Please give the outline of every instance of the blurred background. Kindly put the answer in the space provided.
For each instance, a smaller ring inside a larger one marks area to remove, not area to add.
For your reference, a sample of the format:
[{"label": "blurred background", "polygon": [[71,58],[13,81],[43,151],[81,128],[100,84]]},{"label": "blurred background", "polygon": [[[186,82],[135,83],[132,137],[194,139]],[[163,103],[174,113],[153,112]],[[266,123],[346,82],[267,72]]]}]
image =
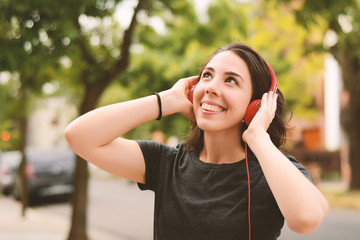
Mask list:
[{"label": "blurred background", "polygon": [[[358,122],[360,115],[360,4],[358,0],[327,1],[293,0],[182,0],[80,0],[74,1],[0,0],[0,239],[103,239],[152,239],[153,193],[139,192],[135,184],[108,174],[77,157],[69,148],[64,137],[64,129],[70,121],[94,108],[147,95],[170,88],[178,79],[199,74],[201,65],[215,49],[233,42],[242,42],[251,46],[271,64],[278,78],[279,87],[292,111],[286,110],[285,115],[291,128],[284,151],[293,155],[309,169],[314,181],[329,201],[332,210],[321,228],[310,236],[301,236],[284,229],[282,239],[357,239],[360,234],[360,128]],[[189,120],[179,114],[145,124],[127,133],[125,137],[136,139],[153,139],[174,146],[185,140],[189,127]]]}]

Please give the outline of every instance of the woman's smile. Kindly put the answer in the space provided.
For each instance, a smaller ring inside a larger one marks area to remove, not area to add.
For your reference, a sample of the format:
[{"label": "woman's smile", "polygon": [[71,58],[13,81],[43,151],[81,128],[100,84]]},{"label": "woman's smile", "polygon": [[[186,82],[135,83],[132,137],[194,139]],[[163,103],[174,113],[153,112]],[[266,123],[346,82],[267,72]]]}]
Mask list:
[{"label": "woman's smile", "polygon": [[216,113],[225,111],[225,109],[220,106],[215,104],[207,103],[205,103],[205,102],[201,104],[201,107],[203,111],[208,112],[214,112]]}]

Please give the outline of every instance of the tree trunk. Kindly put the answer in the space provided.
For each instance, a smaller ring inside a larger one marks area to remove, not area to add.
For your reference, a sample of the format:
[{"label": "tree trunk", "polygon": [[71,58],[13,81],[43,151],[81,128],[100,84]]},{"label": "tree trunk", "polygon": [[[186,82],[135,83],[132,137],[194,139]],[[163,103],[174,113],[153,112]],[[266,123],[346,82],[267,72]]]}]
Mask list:
[{"label": "tree trunk", "polygon": [[[347,133],[349,140],[349,162],[351,170],[350,190],[360,190],[360,173],[359,175],[360,169],[360,127],[359,123],[360,115],[360,90],[356,94],[353,90],[350,95],[349,110],[349,119],[350,125],[348,129]],[[359,73],[354,76],[354,81],[360,82]],[[360,65],[356,71],[359,72]]]},{"label": "tree trunk", "polygon": [[359,175],[360,167],[360,136],[359,131],[360,133],[360,128],[358,124],[354,125],[354,129],[348,133],[349,135],[349,162],[351,170],[351,179],[350,183],[349,190],[360,190],[360,173]]},{"label": "tree trunk", "polygon": [[22,205],[22,210],[21,212],[23,217],[25,217],[26,210],[28,206],[28,190],[27,186],[26,167],[27,161],[25,151],[25,143],[27,127],[27,121],[26,117],[21,117],[20,122],[20,131],[21,135],[20,146],[20,152],[22,153],[22,157],[17,173],[17,179],[18,177],[17,184],[18,184],[17,188],[18,192]]},{"label": "tree trunk", "polygon": [[27,206],[28,208],[28,192],[26,172],[26,165],[27,161],[25,151],[26,146],[27,130],[27,106],[28,101],[26,91],[26,86],[23,84],[21,84],[19,98],[20,107],[19,122],[20,140],[20,144],[19,149],[22,154],[22,158],[17,172],[16,179],[17,177],[15,184],[17,184],[16,189],[18,195],[22,203],[22,209],[21,213],[23,217],[25,217]]},{"label": "tree trunk", "polygon": [[[81,158],[82,157],[77,156],[76,161],[74,185],[74,192],[72,200],[73,201],[72,216],[72,222],[69,235],[68,236],[68,240],[88,240],[87,231],[87,210],[88,182],[89,176],[88,169],[88,165],[86,161]],[[98,84],[86,85],[84,98],[80,108],[80,116],[91,110],[95,108],[97,101],[105,89],[109,82],[103,82],[102,84]]]},{"label": "tree trunk", "polygon": [[[89,81],[88,77],[89,73],[86,70],[81,73],[81,81],[85,87],[85,95],[82,103],[80,107],[80,116],[95,108],[98,100],[108,85],[113,81],[115,77],[122,73],[128,67],[130,56],[130,48],[135,27],[137,23],[136,17],[139,11],[143,8],[144,1],[139,1],[134,10],[134,12],[129,28],[124,32],[123,41],[121,47],[121,56],[107,72],[103,72],[102,76],[97,79],[97,81]],[[68,240],[88,240],[86,229],[87,227],[87,207],[88,185],[88,167],[87,162],[79,157],[77,157],[75,175],[75,191],[73,195],[72,222]],[[85,56],[90,56],[87,49],[82,45],[81,48],[85,58],[91,60],[91,58]],[[92,63],[88,62],[90,67]],[[81,40],[79,44],[81,45]]]},{"label": "tree trunk", "polygon": [[342,118],[342,123],[349,141],[349,162],[351,170],[351,178],[349,188],[349,190],[360,190],[360,142],[360,127],[359,123],[360,115],[360,60],[355,56],[353,50],[357,48],[352,46],[351,44],[348,44],[341,48],[336,46],[331,48],[331,52],[337,60],[342,70],[342,74],[345,90],[348,91],[350,97],[348,105],[343,111],[341,118]]},{"label": "tree trunk", "polygon": [[88,191],[88,167],[87,162],[78,156],[77,156],[76,160],[75,177],[75,181],[74,185],[75,189],[72,200],[73,201],[72,216],[72,222],[70,232],[67,240],[88,240],[87,231],[86,232],[87,226],[87,203],[88,203],[87,199]]}]

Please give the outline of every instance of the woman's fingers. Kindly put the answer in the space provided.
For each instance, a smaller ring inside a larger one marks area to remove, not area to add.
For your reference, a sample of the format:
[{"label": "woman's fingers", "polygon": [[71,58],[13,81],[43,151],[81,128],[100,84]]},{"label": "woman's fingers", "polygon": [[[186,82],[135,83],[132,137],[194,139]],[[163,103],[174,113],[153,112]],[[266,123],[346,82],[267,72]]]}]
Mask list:
[{"label": "woman's fingers", "polygon": [[268,93],[267,104],[268,111],[270,112],[272,120],[274,118],[277,106],[277,96],[279,96],[275,93],[271,91],[271,92]]},{"label": "woman's fingers", "polygon": [[275,116],[275,114],[277,106],[277,102],[278,94],[274,93],[273,95],[272,108],[273,116]]},{"label": "woman's fingers", "polygon": [[188,99],[191,87],[196,84],[197,84],[199,77],[197,76],[193,76],[191,77],[183,78],[177,81],[170,91],[172,92],[172,96],[175,96],[175,101],[172,101],[172,106],[176,107],[177,111],[175,112],[179,112],[188,118],[192,120],[195,120],[192,103]]},{"label": "woman's fingers", "polygon": [[275,93],[271,91],[268,93],[264,93],[263,98],[262,96],[261,106],[263,106],[271,111],[271,112],[276,111],[277,104],[277,100],[278,94]]},{"label": "woman's fingers", "polygon": [[192,76],[187,78],[186,78],[189,83],[191,86],[197,83],[199,79],[199,76]]},{"label": "woman's fingers", "polygon": [[199,76],[194,76],[186,78],[186,80],[188,84],[188,86],[186,90],[186,94],[188,97],[190,101],[188,103],[187,112],[183,114],[192,121],[195,121],[195,116],[193,110],[192,99],[192,95],[190,98],[190,92],[192,87],[197,84],[199,80]]},{"label": "woman's fingers", "polygon": [[259,124],[264,126],[265,129],[267,129],[272,121],[275,115],[276,110],[277,106],[277,94],[274,94],[272,91],[268,93],[264,93],[261,100],[261,106],[257,115],[259,115],[257,120]]},{"label": "woman's fingers", "polygon": [[268,99],[270,94],[268,93],[264,93],[262,97],[261,103],[261,107],[266,108],[267,108]]},{"label": "woman's fingers", "polygon": [[190,91],[191,86],[195,85],[198,81],[199,76],[193,76],[191,77],[183,78],[179,80],[174,84],[173,89],[177,89],[176,90],[181,92],[185,90],[185,91],[188,95],[189,89]]},{"label": "woman's fingers", "polygon": [[197,76],[191,76],[193,77],[189,77],[185,79],[187,83],[186,90],[187,95],[192,87],[193,86],[197,84],[198,82],[199,77]]}]

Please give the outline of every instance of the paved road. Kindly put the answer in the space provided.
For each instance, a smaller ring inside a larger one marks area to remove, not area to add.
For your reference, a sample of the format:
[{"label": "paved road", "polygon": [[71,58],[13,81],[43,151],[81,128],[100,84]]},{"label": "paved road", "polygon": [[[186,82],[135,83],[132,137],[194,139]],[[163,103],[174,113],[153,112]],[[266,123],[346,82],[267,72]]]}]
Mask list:
[{"label": "paved road", "polygon": [[[89,195],[88,220],[90,228],[95,229],[107,233],[108,237],[116,239],[133,240],[147,240],[151,239],[153,225],[152,221],[153,215],[153,193],[149,191],[142,192],[137,188],[136,184],[128,181],[112,177],[110,178],[91,180],[90,183]],[[63,204],[48,204],[45,209],[50,213],[60,215],[66,219],[69,219],[71,212],[70,206]],[[42,207],[37,207],[41,209]]]},{"label": "paved road", "polygon": [[303,235],[297,234],[293,232],[286,227],[283,228],[282,234],[279,240],[335,240],[360,240],[360,211],[349,210],[345,209],[330,209],[329,213],[320,227],[317,231],[312,234],[308,235]]},{"label": "paved road", "polygon": [[[136,185],[120,179],[112,177],[94,178],[90,183],[89,214],[88,218],[89,224],[89,234],[93,240],[148,240],[152,239],[153,194],[150,192],[142,192],[138,190]],[[26,219],[20,218],[20,207],[18,203],[9,198],[0,197],[0,240],[65,240],[67,235],[71,210],[69,204],[51,202],[40,206],[29,209]],[[340,209],[332,209],[320,228],[315,233],[305,236],[296,234],[292,232],[285,227],[282,235],[278,240],[337,240],[341,239],[348,240],[360,240],[360,211],[356,211]]]}]

